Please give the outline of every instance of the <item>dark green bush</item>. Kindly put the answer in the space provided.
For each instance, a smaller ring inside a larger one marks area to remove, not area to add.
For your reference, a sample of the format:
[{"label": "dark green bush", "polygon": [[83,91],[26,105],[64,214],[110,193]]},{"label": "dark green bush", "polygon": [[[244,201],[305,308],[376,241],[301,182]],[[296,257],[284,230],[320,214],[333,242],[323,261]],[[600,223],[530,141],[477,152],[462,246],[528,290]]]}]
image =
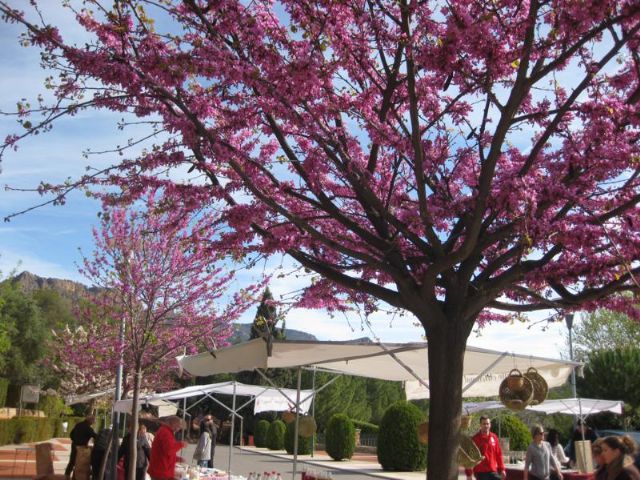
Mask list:
[{"label": "dark green bush", "polygon": [[352,419],[351,420],[355,428],[361,430],[361,433],[372,434],[378,434],[379,430],[379,426],[368,422]]},{"label": "dark green bush", "polygon": [[384,470],[395,471],[418,471],[426,468],[426,445],[419,442],[417,431],[418,425],[425,421],[425,415],[418,407],[408,402],[402,401],[394,404],[387,409],[382,419],[378,436],[378,443],[377,450],[378,460]]},{"label": "dark green bush", "polygon": [[286,429],[286,425],[280,420],[276,420],[270,424],[269,429],[267,435],[267,448],[271,450],[284,450],[284,438]]},{"label": "dark green bush", "polygon": [[500,437],[509,437],[509,445],[511,450],[526,450],[531,442],[532,438],[529,427],[517,417],[513,414],[505,413],[500,415],[498,421],[492,422],[492,431],[498,435],[498,428],[500,431]]},{"label": "dark green bush", "polygon": [[259,420],[256,426],[254,436],[254,443],[256,447],[262,448],[267,447],[267,439],[268,433],[270,426],[270,422],[266,420]]},{"label": "dark green bush", "polygon": [[349,417],[345,414],[334,414],[329,420],[325,432],[325,448],[328,454],[335,460],[351,459],[355,450],[355,428],[353,423]]},{"label": "dark green bush", "polygon": [[8,380],[4,378],[0,378],[0,408],[2,408],[5,406],[7,397],[7,392],[9,384],[9,380]]},{"label": "dark green bush", "polygon": [[[288,454],[294,454],[295,423],[296,422],[291,422],[286,425],[286,429],[284,441],[284,447]],[[306,455],[311,454],[313,445],[313,437],[304,437],[298,436],[298,454],[302,455]]]}]

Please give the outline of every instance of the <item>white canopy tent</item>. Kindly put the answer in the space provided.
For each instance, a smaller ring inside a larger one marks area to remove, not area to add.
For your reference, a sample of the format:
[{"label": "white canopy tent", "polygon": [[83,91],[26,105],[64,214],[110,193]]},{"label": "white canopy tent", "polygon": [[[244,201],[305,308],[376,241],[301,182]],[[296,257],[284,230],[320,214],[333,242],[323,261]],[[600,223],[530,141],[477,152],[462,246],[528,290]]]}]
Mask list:
[{"label": "white canopy tent", "polygon": [[[588,398],[568,398],[564,399],[555,399],[547,400],[539,405],[529,406],[525,410],[548,414],[552,414],[556,413],[572,415],[584,418],[589,415],[604,412],[611,412],[617,414],[622,414],[623,406],[623,402],[616,400],[590,399]],[[489,401],[485,402],[472,402],[464,403],[463,410],[469,414],[484,410],[499,409],[506,408],[501,402],[495,401]]]},{"label": "white canopy tent", "polygon": [[[153,405],[163,405],[170,401],[175,401],[198,396],[205,396],[217,394],[243,396],[251,397],[254,401],[254,413],[265,411],[279,411],[292,410],[295,402],[290,400],[296,396],[297,391],[292,389],[277,389],[263,386],[249,385],[231,381],[204,385],[196,385],[162,393],[155,393],[141,396],[139,402],[141,406],[146,404]],[[132,399],[125,399],[116,402],[114,406],[115,411],[127,413],[131,413]],[[303,390],[302,393],[305,399],[301,405],[302,413],[307,413],[311,405],[313,394],[312,390]]]},{"label": "white canopy tent", "polygon": [[[193,375],[202,376],[223,373],[231,373],[272,368],[291,368],[312,367],[335,373],[406,382],[408,398],[424,398],[428,396],[428,359],[426,342],[395,344],[314,341],[291,341],[254,339],[243,343],[191,356],[177,357],[180,367]],[[582,364],[575,362],[499,352],[475,347],[467,347],[464,362],[464,396],[479,396],[496,395],[500,383],[514,367],[523,370],[534,366],[551,387],[565,383],[572,370]],[[296,474],[297,448],[294,448],[293,479]]]}]

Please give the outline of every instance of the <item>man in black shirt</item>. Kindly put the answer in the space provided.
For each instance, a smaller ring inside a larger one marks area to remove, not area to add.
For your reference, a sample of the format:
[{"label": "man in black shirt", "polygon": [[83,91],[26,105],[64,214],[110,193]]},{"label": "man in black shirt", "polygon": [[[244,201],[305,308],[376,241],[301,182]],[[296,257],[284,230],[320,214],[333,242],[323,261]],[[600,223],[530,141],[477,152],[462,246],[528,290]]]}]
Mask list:
[{"label": "man in black shirt", "polygon": [[95,421],[95,417],[92,415],[87,415],[85,420],[76,424],[69,434],[72,442],[70,459],[65,471],[65,476],[69,478],[75,466],[77,451],[77,446],[87,446],[90,439],[94,439],[98,438],[92,426]]}]

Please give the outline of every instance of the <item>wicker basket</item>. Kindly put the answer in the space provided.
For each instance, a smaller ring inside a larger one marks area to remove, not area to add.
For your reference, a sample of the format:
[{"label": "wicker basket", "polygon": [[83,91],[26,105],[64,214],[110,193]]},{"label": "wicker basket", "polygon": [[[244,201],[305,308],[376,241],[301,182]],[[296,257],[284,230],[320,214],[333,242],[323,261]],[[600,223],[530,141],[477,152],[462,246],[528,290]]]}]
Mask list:
[{"label": "wicker basket", "polygon": [[506,379],[508,387],[512,391],[516,391],[522,389],[524,386],[524,377],[521,372],[517,369],[512,369]]},{"label": "wicker basket", "polygon": [[429,424],[428,422],[424,422],[420,424],[419,424],[417,428],[417,433],[420,443],[424,444],[428,444],[428,434]]},{"label": "wicker basket", "polygon": [[284,411],[282,414],[282,420],[286,423],[288,424],[293,422],[294,420],[295,422],[295,413],[290,411]]},{"label": "wicker basket", "polygon": [[533,397],[529,404],[532,405],[538,405],[546,400],[548,392],[548,385],[545,379],[538,372],[534,367],[530,367],[524,375],[528,379],[530,380],[533,386]]},{"label": "wicker basket", "polygon": [[509,389],[509,377],[505,378],[502,382],[499,389],[499,396],[502,403],[508,408],[512,410],[522,410],[529,404],[533,397],[533,383],[527,378],[522,375],[522,387],[516,390]]},{"label": "wicker basket", "polygon": [[471,426],[471,422],[473,417],[472,415],[462,415],[461,417],[461,421],[460,423],[461,429],[467,429]]},{"label": "wicker basket", "polygon": [[465,435],[460,435],[459,440],[459,446],[457,456],[458,464],[466,468],[473,468],[479,463],[484,460],[484,456],[482,456],[480,451],[473,441],[472,437]]},{"label": "wicker basket", "polygon": [[298,432],[301,437],[308,438],[313,436],[317,430],[317,426],[314,417],[308,415],[299,417],[299,421]]}]

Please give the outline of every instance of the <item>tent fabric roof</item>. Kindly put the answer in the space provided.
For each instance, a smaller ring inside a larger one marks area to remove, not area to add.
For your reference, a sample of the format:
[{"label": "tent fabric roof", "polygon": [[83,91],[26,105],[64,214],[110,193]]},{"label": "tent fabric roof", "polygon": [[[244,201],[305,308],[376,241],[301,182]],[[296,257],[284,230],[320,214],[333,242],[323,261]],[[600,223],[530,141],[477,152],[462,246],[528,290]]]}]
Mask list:
[{"label": "tent fabric roof", "polygon": [[[428,392],[404,366],[413,371],[420,379],[428,380],[427,342],[394,344],[310,341],[290,341],[272,340],[272,355],[268,355],[267,343],[261,338],[243,343],[191,356],[178,357],[178,361],[183,369],[196,376],[204,376],[219,373],[233,373],[255,369],[305,367],[314,366],[337,373],[396,381],[405,381],[408,398],[428,398]],[[476,381],[466,392],[464,396],[493,396],[497,394],[499,384],[513,368],[527,369],[534,366],[551,387],[563,384],[573,368],[582,364],[576,362],[505,353],[468,346],[466,350],[464,364],[464,385]]]},{"label": "tent fabric roof", "polygon": [[[156,405],[181,399],[212,394],[234,395],[234,389],[237,396],[243,396],[256,397],[257,404],[254,410],[255,414],[261,411],[282,411],[291,409],[294,405],[283,394],[295,401],[297,391],[293,389],[277,389],[263,386],[249,385],[230,381],[205,385],[195,385],[172,391],[141,396],[139,401],[141,405],[148,404]],[[306,413],[311,406],[313,390],[301,390],[301,412]],[[132,399],[124,399],[115,403],[113,410],[131,412]]]},{"label": "tent fabric roof", "polygon": [[70,395],[65,397],[65,401],[68,405],[72,405],[77,404],[86,403],[94,399],[109,396],[113,396],[116,388],[112,388],[107,390],[78,395]]},{"label": "tent fabric roof", "polygon": [[[616,400],[591,399],[587,398],[567,398],[565,399],[556,399],[548,400],[538,405],[525,407],[527,410],[549,414],[559,413],[580,416],[585,416],[606,411],[618,414],[622,414],[623,402]],[[463,404],[463,410],[468,414],[484,410],[499,409],[506,408],[501,402],[495,401],[489,401],[485,402],[471,402]]]}]

